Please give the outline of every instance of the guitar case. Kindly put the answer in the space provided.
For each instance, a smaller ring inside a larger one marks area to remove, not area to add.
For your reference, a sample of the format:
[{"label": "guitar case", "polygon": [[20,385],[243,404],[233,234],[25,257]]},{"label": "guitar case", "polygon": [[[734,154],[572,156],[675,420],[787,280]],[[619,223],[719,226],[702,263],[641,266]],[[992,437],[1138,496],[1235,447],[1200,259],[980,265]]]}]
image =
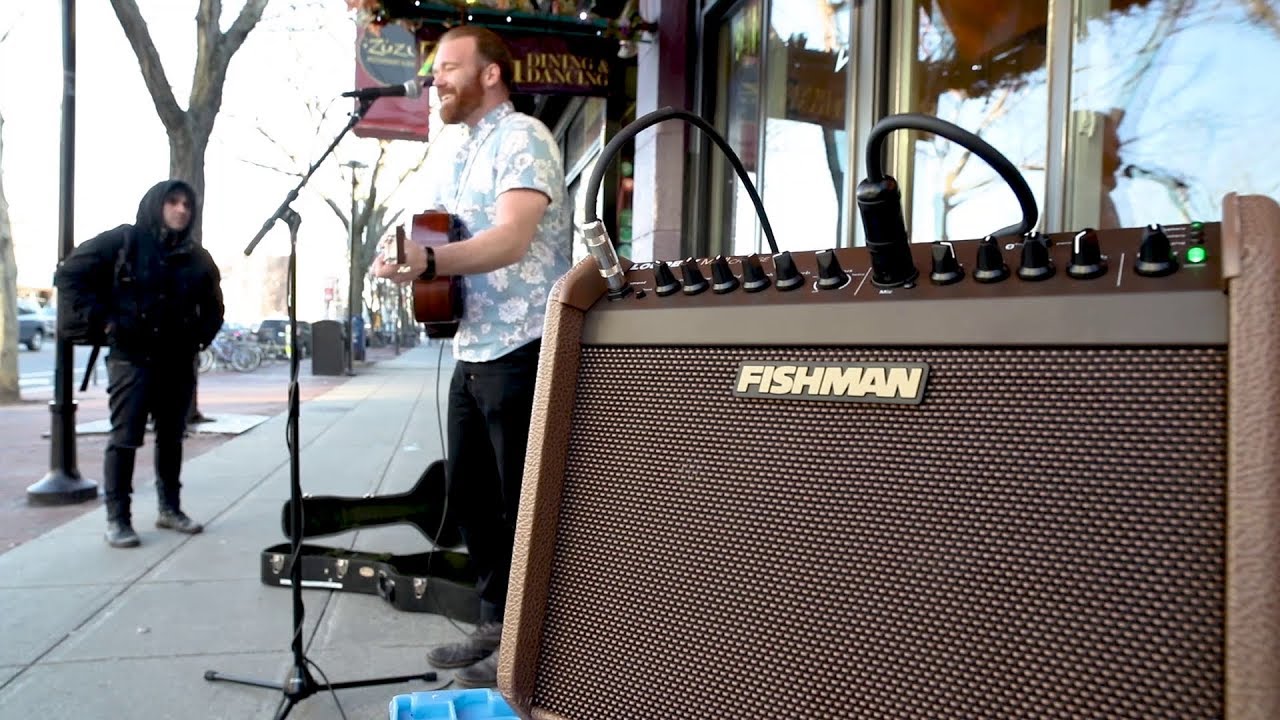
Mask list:
[{"label": "guitar case", "polygon": [[[451,551],[439,551],[405,555],[361,552],[344,548],[302,544],[299,548],[302,587],[377,595],[398,610],[438,614],[462,623],[478,623],[479,597],[475,588],[476,578],[467,554]],[[261,581],[265,586],[290,587],[291,543],[281,543],[267,548],[261,552]]]}]

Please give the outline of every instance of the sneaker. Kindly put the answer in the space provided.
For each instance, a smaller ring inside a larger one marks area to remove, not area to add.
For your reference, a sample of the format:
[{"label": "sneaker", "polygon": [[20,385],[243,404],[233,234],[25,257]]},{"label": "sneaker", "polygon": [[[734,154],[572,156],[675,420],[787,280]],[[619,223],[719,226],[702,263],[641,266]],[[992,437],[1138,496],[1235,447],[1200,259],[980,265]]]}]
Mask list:
[{"label": "sneaker", "polygon": [[118,548],[127,548],[138,547],[140,544],[140,539],[128,521],[110,521],[105,536],[105,540],[110,546]]},{"label": "sneaker", "polygon": [[499,652],[496,647],[489,656],[471,665],[458,670],[454,675],[454,681],[457,686],[464,688],[479,688],[494,687],[496,683],[496,675]]},{"label": "sneaker", "polygon": [[444,669],[465,668],[487,658],[495,653],[501,639],[502,623],[481,623],[467,639],[461,642],[444,645],[434,648],[427,653],[427,660],[433,667]]},{"label": "sneaker", "polygon": [[155,524],[157,528],[168,529],[172,529],[185,534],[196,534],[202,532],[203,526],[196,522],[180,511],[174,511],[162,510],[158,516]]}]

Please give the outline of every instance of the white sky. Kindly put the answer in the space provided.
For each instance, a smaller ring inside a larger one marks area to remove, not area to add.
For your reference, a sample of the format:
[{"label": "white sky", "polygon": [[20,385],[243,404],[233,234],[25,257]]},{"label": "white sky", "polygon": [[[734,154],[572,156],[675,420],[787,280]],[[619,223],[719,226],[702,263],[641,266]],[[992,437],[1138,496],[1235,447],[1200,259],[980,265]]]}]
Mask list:
[{"label": "white sky", "polygon": [[[337,96],[354,86],[354,25],[343,4],[334,0],[272,0],[262,21],[231,61],[222,106],[206,158],[206,196],[204,200],[204,242],[223,270],[229,321],[252,322],[261,318],[257,288],[260,269],[269,256],[288,255],[288,230],[279,222],[248,259],[242,251],[298,180],[254,165],[247,160],[305,171],[346,123],[350,102]],[[107,0],[80,0],[76,4],[76,146],[74,238],[77,244],[104,230],[134,220],[138,202],[148,187],[168,176],[168,143],[135,57]],[[13,28],[0,49],[0,111],[5,116],[3,170],[14,234],[20,286],[50,287],[59,246],[60,134],[63,82],[61,1],[0,2],[0,33]],[[324,315],[323,288],[332,276],[345,279],[347,236],[342,224],[314,191],[323,190],[346,208],[350,201],[350,176],[338,165],[354,158],[371,165],[377,154],[377,142],[348,135],[318,171],[293,207],[304,217],[299,235],[299,318],[318,319]],[[196,0],[138,0],[180,107],[186,107],[194,62]],[[422,142],[392,142],[397,161],[414,163],[426,148]],[[317,130],[318,117],[308,112],[308,102],[335,103],[326,124]],[[257,131],[263,126],[305,164],[299,168]],[[224,4],[223,29],[233,21],[242,4],[233,0]],[[407,187],[395,194],[398,202],[412,202],[421,190]],[[384,197],[391,187],[380,183]]]}]

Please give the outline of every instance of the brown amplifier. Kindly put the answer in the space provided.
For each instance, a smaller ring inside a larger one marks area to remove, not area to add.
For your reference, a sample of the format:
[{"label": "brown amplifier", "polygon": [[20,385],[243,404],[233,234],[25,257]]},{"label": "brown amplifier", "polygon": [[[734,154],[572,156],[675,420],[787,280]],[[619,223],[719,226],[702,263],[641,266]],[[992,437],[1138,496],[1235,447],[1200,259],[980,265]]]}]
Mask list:
[{"label": "brown amplifier", "polygon": [[[626,268],[632,294],[613,301],[589,258],[559,282],[550,302],[499,669],[499,687],[523,717],[571,720],[675,718],[1280,718],[1280,207],[1267,198],[1229,196],[1220,223],[1051,235],[1037,248],[988,241],[911,246],[920,279],[913,287],[881,288],[868,281],[868,256],[862,249],[690,262],[674,268],[647,263]],[[1152,237],[1173,247],[1176,265],[1141,265]]]}]

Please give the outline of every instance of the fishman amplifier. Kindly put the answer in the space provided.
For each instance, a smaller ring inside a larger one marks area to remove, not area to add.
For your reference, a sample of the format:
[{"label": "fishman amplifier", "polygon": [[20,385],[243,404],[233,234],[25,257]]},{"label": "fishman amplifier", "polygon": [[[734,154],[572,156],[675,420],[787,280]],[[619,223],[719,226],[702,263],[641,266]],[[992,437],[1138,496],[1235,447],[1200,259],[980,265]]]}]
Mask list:
[{"label": "fishman amplifier", "polygon": [[623,266],[631,292],[614,301],[590,258],[559,282],[550,301],[499,668],[499,687],[523,716],[548,719],[743,718],[1279,718],[1280,699],[1280,207],[1266,197],[1230,195],[1221,222],[910,246],[919,281],[894,288],[871,283],[868,251],[854,248]]}]

